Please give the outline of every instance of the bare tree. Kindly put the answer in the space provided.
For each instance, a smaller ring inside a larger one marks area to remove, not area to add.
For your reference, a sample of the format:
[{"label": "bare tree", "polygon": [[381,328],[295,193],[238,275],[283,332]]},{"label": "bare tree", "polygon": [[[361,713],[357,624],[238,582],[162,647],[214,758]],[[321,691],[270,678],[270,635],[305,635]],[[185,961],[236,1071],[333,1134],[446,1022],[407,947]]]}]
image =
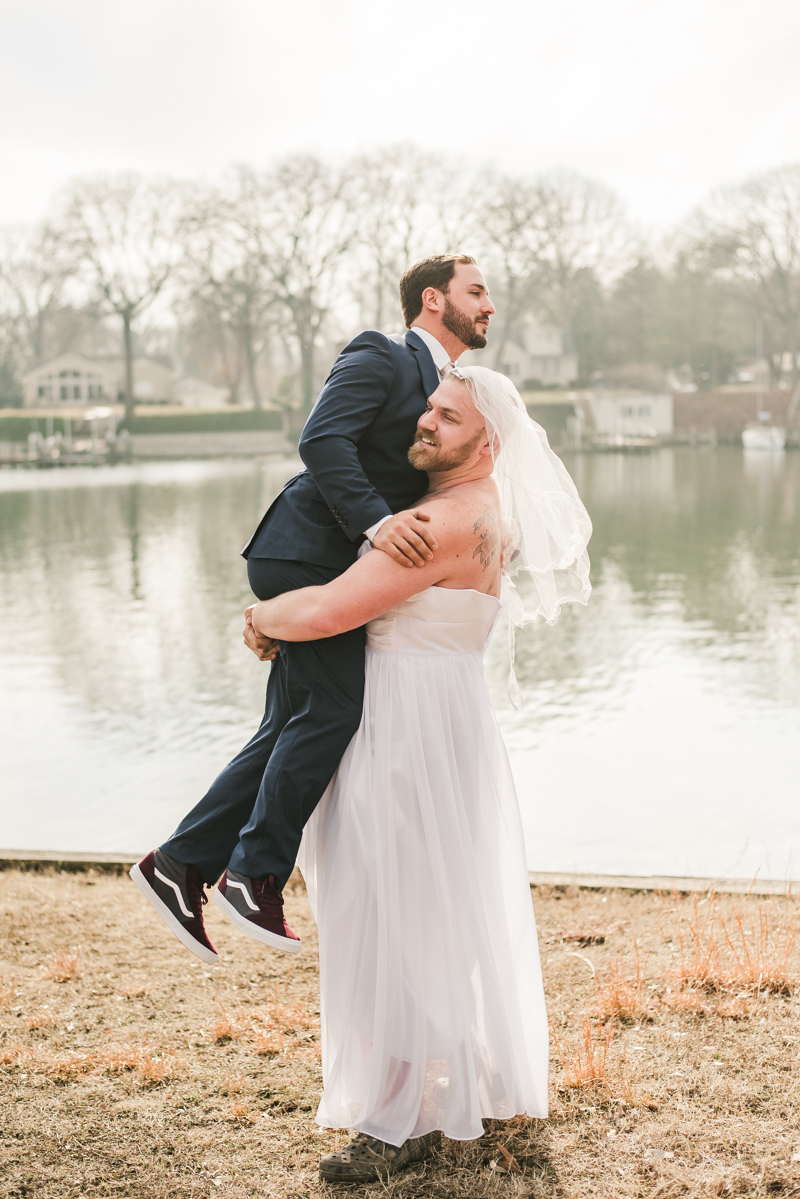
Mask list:
[{"label": "bare tree", "polygon": [[31,365],[39,365],[47,353],[47,336],[63,305],[65,286],[76,265],[60,232],[52,226],[47,224],[29,229],[13,230],[6,235],[0,254],[0,292],[3,296],[3,306],[13,323],[21,357]]},{"label": "bare tree", "polygon": [[641,250],[641,241],[626,223],[621,202],[613,191],[594,181],[573,173],[557,172],[537,180],[535,221],[541,237],[537,282],[538,302],[548,317],[561,326],[570,329],[574,319],[579,281],[589,271],[602,283],[607,284],[634,262]]},{"label": "bare tree", "polygon": [[532,304],[532,282],[542,269],[547,235],[543,227],[539,193],[533,184],[509,177],[495,178],[484,179],[482,234],[486,246],[488,263],[494,277],[501,284],[501,295],[497,296],[499,335],[492,338],[495,367],[499,364],[512,331]]},{"label": "bare tree", "polygon": [[259,410],[263,402],[258,377],[258,362],[268,343],[270,313],[274,318],[277,302],[264,241],[265,231],[258,189],[252,187],[245,172],[239,174],[232,194],[220,189],[208,190],[196,197],[188,225],[186,275],[192,297],[203,306],[208,317],[230,333],[240,348],[254,405]]},{"label": "bare tree", "polygon": [[398,283],[404,271],[425,254],[442,249],[438,208],[438,159],[412,145],[400,144],[357,157],[350,166],[357,219],[357,235],[354,247],[353,281],[362,320],[381,330],[386,320],[399,319]]},{"label": "bare tree", "polygon": [[767,317],[779,339],[776,352],[787,351],[791,354],[794,387],[800,383],[798,352],[800,348],[800,168],[800,164],[768,171],[740,185],[719,190],[695,217],[693,235],[695,244],[702,246],[713,259],[717,277],[746,285],[755,318]]},{"label": "bare tree", "polygon": [[83,278],[108,311],[120,317],[123,330],[125,369],[125,424],[131,426],[134,408],[133,363],[133,327],[135,320],[159,298],[182,258],[182,232],[185,220],[184,189],[171,180],[145,180],[133,173],[114,176],[100,176],[76,181],[65,196],[60,226],[71,250],[80,261]]},{"label": "bare tree", "polygon": [[575,336],[577,315],[588,293],[611,281],[615,273],[621,273],[634,258],[639,244],[626,226],[620,202],[614,193],[594,182],[577,175],[560,172],[530,180],[509,176],[484,178],[479,191],[480,230],[492,282],[500,290],[497,296],[499,336],[492,339],[496,365],[502,360],[503,351],[514,329],[529,312],[554,323]]},{"label": "bare tree", "polygon": [[346,169],[335,170],[313,156],[297,156],[285,160],[262,177],[245,168],[240,171],[240,220],[247,220],[249,234],[261,242],[264,263],[269,272],[274,294],[287,313],[289,333],[298,350],[303,416],[309,413],[314,401],[316,352],[325,323],[332,309],[342,309],[342,265],[355,240],[357,223],[351,199],[350,174]]}]

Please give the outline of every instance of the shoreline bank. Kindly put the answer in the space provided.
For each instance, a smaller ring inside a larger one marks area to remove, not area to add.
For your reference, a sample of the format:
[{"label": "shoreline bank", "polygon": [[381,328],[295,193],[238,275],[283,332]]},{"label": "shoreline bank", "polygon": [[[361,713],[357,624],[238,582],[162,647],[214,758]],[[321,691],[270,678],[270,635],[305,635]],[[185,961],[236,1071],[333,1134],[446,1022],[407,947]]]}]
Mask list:
[{"label": "shoreline bank", "polygon": [[[688,894],[714,892],[721,895],[786,896],[800,892],[800,880],[723,879],[710,877],[613,875],[609,874],[529,871],[530,887],[575,888],[582,890],[620,890]],[[90,869],[105,869],[113,873],[123,873],[141,858],[146,851],[128,854],[47,850],[0,849],[0,871],[11,868],[38,870],[49,867],[78,872]]]}]

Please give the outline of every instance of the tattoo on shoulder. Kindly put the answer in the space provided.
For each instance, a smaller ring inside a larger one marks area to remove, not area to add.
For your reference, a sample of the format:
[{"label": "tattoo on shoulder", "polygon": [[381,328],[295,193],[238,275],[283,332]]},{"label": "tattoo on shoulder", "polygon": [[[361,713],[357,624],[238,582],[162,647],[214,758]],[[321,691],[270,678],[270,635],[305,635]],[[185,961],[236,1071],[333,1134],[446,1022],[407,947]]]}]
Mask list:
[{"label": "tattoo on shoulder", "polygon": [[478,543],[473,553],[472,558],[479,558],[484,571],[488,569],[498,558],[500,546],[500,541],[498,523],[494,512],[488,511],[482,515],[475,521],[473,529],[474,533],[478,534]]}]

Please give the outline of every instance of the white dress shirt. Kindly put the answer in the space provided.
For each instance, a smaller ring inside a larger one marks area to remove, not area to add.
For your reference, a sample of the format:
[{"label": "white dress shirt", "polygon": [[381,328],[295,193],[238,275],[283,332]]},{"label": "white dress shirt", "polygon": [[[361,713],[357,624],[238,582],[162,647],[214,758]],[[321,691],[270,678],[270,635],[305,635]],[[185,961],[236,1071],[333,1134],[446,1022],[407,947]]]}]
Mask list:
[{"label": "white dress shirt", "polygon": [[[411,326],[413,331],[423,341],[430,352],[435,366],[441,378],[445,368],[452,364],[448,354],[436,337],[426,330],[416,326]],[[378,530],[391,516],[386,516],[366,529],[365,534],[368,542],[371,543]]]}]

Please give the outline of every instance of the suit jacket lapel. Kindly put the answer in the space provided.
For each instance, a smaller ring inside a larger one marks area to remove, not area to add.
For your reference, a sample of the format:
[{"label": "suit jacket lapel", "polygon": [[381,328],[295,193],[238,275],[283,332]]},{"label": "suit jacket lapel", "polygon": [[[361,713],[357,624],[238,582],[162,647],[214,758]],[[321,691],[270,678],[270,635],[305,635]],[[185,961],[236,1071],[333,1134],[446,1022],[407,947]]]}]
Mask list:
[{"label": "suit jacket lapel", "polygon": [[405,335],[406,344],[414,351],[426,396],[429,398],[438,387],[440,383],[440,377],[430,352],[424,341],[410,329]]}]

